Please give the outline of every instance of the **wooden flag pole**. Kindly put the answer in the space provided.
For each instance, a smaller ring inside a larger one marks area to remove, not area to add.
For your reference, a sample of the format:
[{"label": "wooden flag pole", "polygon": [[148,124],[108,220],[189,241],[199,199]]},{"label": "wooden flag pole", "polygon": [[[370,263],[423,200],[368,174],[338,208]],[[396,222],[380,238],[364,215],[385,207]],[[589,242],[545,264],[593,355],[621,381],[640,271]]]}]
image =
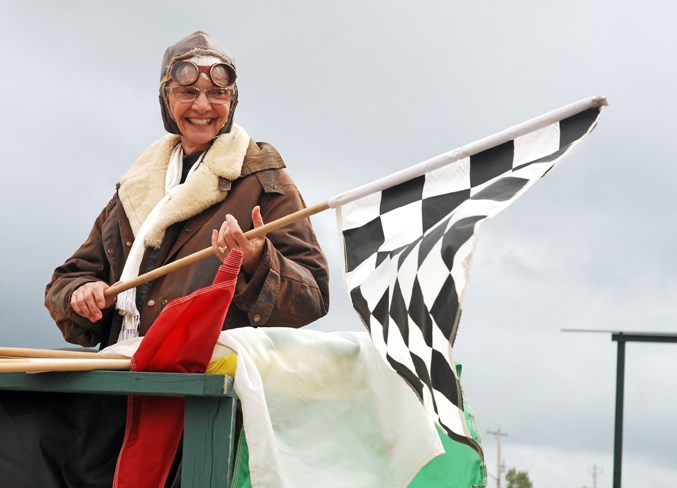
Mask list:
[{"label": "wooden flag pole", "polygon": [[128,356],[113,354],[104,354],[95,352],[81,351],[71,351],[29,348],[0,347],[0,357],[23,358],[36,358],[81,359],[129,359]]},{"label": "wooden flag pole", "polygon": [[0,360],[0,373],[5,373],[18,372],[29,373],[65,371],[84,371],[99,370],[103,369],[108,370],[129,370],[131,362],[130,358],[122,359],[66,359],[46,358],[44,359],[10,359]]},{"label": "wooden flag pole", "polygon": [[[212,247],[201,250],[148,272],[128,281],[119,283],[110,287],[104,291],[104,296],[107,297],[115,296],[122,292],[182,268],[213,255]],[[257,228],[251,230],[243,234],[246,238],[251,239],[263,236],[269,232],[276,230],[297,221],[328,209],[330,208],[328,202],[326,201],[300,210]]]},{"label": "wooden flag pole", "polygon": [[[510,128],[504,131],[441,155],[358,188],[339,194],[324,202],[305,208],[255,229],[248,231],[244,235],[249,239],[263,236],[267,233],[330,208],[335,208],[370,193],[388,188],[465,157],[473,155],[507,141],[536,128],[544,127],[562,118],[576,114],[588,108],[606,106],[607,102],[604,96],[589,97]],[[158,268],[128,281],[114,285],[104,291],[105,298],[115,296],[122,292],[199,261],[213,255],[212,248],[208,247],[202,250]]]}]

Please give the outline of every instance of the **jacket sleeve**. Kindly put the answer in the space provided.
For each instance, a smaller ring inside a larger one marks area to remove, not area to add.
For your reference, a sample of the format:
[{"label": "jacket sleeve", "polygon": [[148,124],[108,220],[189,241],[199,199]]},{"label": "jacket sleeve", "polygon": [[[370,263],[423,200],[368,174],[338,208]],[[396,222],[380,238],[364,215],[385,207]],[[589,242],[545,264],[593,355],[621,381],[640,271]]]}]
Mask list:
[{"label": "jacket sleeve", "polygon": [[78,288],[87,282],[98,281],[105,281],[110,283],[110,263],[106,254],[113,254],[116,250],[104,248],[102,235],[105,231],[105,224],[109,218],[111,203],[99,214],[87,239],[71,257],[67,259],[65,263],[55,269],[50,282],[46,285],[45,298],[45,305],[61,331],[63,336],[66,341],[88,347],[94,346],[101,341],[103,331],[111,319],[114,307],[103,310],[103,317],[100,321],[93,323],[74,312],[70,304],[71,295]]},{"label": "jacket sleeve", "polygon": [[[247,314],[251,326],[271,326],[300,327],[320,318],[328,312],[329,302],[328,266],[324,255],[320,248],[309,219],[305,218],[267,235],[262,260],[252,276],[247,276],[244,272],[240,273],[233,303]],[[271,222],[306,207],[302,197],[291,179],[284,171],[271,172],[281,179],[282,189],[279,193],[272,191],[264,193],[259,203],[264,222]],[[272,188],[280,188],[275,184],[271,184]],[[261,181],[265,188],[267,183]]]}]

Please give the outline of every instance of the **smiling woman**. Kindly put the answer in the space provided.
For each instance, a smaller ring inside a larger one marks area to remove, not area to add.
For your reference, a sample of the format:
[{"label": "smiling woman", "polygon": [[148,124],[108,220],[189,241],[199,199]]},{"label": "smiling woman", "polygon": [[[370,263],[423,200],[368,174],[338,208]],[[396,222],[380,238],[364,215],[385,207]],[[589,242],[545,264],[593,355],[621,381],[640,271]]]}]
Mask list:
[{"label": "smiling woman", "polygon": [[[166,49],[162,62],[159,95],[164,127],[170,134],[150,145],[121,180],[116,194],[98,218],[88,240],[55,273],[46,293],[46,305],[67,341],[87,346],[106,345],[145,334],[167,302],[208,285],[231,248],[243,251],[243,272],[224,329],[245,326],[302,326],[324,315],[328,309],[327,266],[308,219],[248,241],[242,232],[289,214],[306,206],[276,150],[269,144],[256,142],[232,119],[238,100],[237,78],[234,60],[211,36],[199,30]],[[211,241],[214,257],[119,295],[118,299],[104,297],[104,291],[117,281],[124,281],[205,248]]]},{"label": "smiling woman", "polygon": [[[231,114],[237,102],[236,79],[234,63],[219,47],[209,45],[214,43],[204,33],[198,36],[205,40],[203,47],[190,49],[169,59],[166,54],[163,64],[163,76],[161,82],[160,95],[167,131],[181,134],[181,144],[185,153],[189,154],[205,150],[219,133],[228,132],[232,124]],[[191,46],[190,37],[187,42],[177,44],[176,51],[182,51]],[[214,51],[218,52],[221,56],[214,56]]]},{"label": "smiling woman", "polygon": [[168,86],[164,88],[168,98],[169,111],[180,130],[183,149],[187,155],[207,148],[229,116],[230,108],[227,104],[232,98],[226,97],[222,91],[227,89],[212,86],[210,81],[200,78],[195,82],[195,86],[186,87],[180,86]]},{"label": "smiling woman", "polygon": [[[235,62],[211,36],[199,30],[166,49],[163,59],[159,90],[163,122],[169,134],[150,145],[121,179],[115,194],[97,218],[87,240],[55,271],[45,293],[45,304],[67,342],[104,347],[117,342],[146,335],[163,309],[173,300],[209,285],[231,250],[239,249],[243,257],[235,293],[222,329],[252,326],[301,327],[325,315],[328,309],[328,268],[308,218],[249,241],[243,233],[306,207],[278,152],[269,144],[255,141],[232,119],[238,100]],[[76,454],[88,458],[89,466],[101,466],[95,477],[111,487],[115,456],[120,446],[119,434],[124,431],[124,409],[107,420],[110,436],[103,438],[86,425],[79,426],[85,437],[97,436],[97,450]],[[208,247],[211,243],[213,256],[111,298],[103,294],[115,282],[124,282]],[[50,478],[51,483],[34,480],[21,486],[61,486],[63,463],[57,452],[44,452],[44,469],[32,470]],[[85,400],[69,407],[73,422],[90,417],[77,411],[90,408]],[[31,433],[30,421],[22,431],[27,443],[40,444],[41,431]],[[93,486],[85,470],[75,469],[76,486]]]}]

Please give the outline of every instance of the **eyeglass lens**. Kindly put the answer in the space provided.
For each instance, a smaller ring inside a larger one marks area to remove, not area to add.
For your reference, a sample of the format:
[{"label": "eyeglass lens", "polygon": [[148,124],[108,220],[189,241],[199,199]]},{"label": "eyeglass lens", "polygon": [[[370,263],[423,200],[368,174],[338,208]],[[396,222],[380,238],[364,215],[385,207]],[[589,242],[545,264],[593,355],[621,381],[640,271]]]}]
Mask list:
[{"label": "eyeglass lens", "polygon": [[191,103],[197,100],[201,92],[205,92],[207,98],[211,103],[220,104],[224,104],[230,102],[232,95],[232,90],[229,88],[214,87],[207,89],[201,89],[196,87],[186,86],[180,86],[178,87],[165,87],[166,91],[172,93],[178,101],[186,103]]}]

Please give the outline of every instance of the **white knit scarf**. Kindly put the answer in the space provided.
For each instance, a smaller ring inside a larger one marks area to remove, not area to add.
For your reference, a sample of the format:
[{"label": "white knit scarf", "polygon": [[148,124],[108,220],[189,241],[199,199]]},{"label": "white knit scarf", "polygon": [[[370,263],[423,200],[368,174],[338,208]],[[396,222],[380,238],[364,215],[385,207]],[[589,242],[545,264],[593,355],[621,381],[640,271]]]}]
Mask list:
[{"label": "white knit scarf", "polygon": [[[164,205],[170,200],[180,185],[183,166],[183,150],[181,144],[177,144],[170,157],[165,179],[165,194],[151,211],[141,226],[132,246],[121,275],[120,281],[125,282],[138,277],[140,267],[145,251],[145,236],[162,214]],[[116,310],[122,317],[122,327],[118,338],[118,342],[139,337],[139,330],[140,316],[136,303],[136,288],[132,288],[119,294],[116,303]],[[191,168],[186,179],[196,170],[203,158],[204,152]]]}]

